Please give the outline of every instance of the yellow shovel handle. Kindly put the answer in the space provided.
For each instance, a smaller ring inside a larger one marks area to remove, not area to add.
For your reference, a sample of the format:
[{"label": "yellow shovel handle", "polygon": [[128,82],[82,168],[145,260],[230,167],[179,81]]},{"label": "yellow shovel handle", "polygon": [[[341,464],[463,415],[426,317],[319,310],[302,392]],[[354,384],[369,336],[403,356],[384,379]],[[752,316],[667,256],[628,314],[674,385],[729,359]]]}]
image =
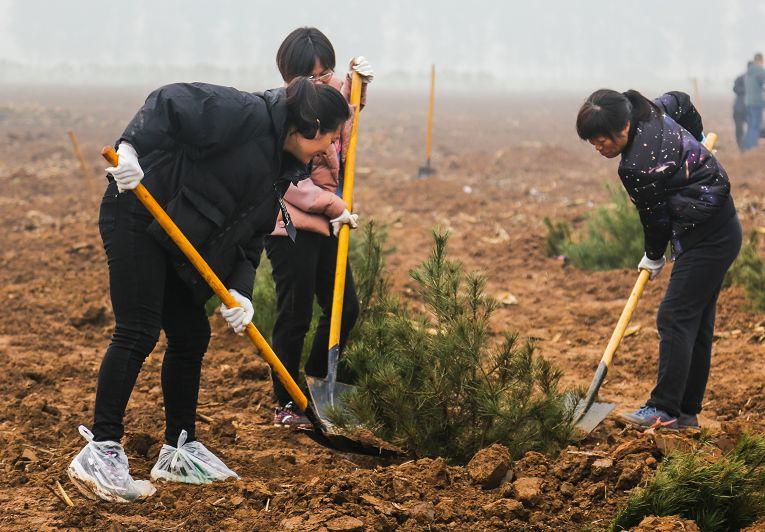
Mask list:
[{"label": "yellow shovel handle", "polygon": [[426,136],[426,162],[429,166],[431,156],[432,138],[433,115],[434,109],[435,83],[435,67],[434,63],[431,67],[431,75],[429,97],[429,101]]},{"label": "yellow shovel handle", "polygon": [[623,310],[602,357],[600,361],[608,366],[611,362],[615,353],[619,346],[628,326],[634,311],[643,293],[645,286],[650,278],[650,272],[647,270],[641,270],[627,302]]},{"label": "yellow shovel handle", "polygon": [[[331,314],[329,338],[329,349],[339,345],[342,319],[343,302],[345,286],[347,261],[350,235],[350,228],[348,224],[341,224],[338,235],[338,248],[334,282],[332,310]],[[353,192],[355,173],[356,149],[357,148],[359,116],[361,98],[362,80],[358,73],[353,72],[350,98],[350,102],[354,110],[351,133],[346,158],[343,176],[343,199],[348,210],[352,212]]]},{"label": "yellow shovel handle", "polygon": [[[141,183],[133,191],[138,198],[197,270],[214,292],[227,307],[231,308],[239,306],[228,290],[187,238],[150,193]],[[308,405],[308,400],[255,325],[249,322],[245,332],[257,349],[262,358],[269,364],[285,387],[295,404],[301,411],[305,411]],[[105,146],[100,153],[113,166],[118,166],[118,155],[111,146]]]}]

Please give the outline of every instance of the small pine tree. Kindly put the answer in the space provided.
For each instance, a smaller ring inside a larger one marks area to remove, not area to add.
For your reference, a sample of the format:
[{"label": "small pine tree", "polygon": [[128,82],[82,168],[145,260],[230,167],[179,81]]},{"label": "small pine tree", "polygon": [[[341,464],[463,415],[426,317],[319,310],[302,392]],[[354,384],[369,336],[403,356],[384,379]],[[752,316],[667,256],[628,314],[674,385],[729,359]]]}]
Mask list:
[{"label": "small pine tree", "polygon": [[547,230],[547,235],[545,239],[545,247],[547,256],[554,257],[564,254],[564,247],[571,237],[569,225],[563,221],[552,222],[549,217],[545,217],[543,221]]},{"label": "small pine tree", "polygon": [[585,232],[576,239],[567,238],[560,246],[562,253],[568,257],[573,265],[579,268],[591,270],[603,270],[621,268],[631,268],[636,266],[644,252],[643,228],[637,211],[627,195],[621,188],[606,186],[609,192],[611,205],[599,207],[588,219]]},{"label": "small pine tree", "polygon": [[652,515],[663,516],[677,515],[694,520],[703,532],[738,530],[765,516],[765,439],[761,436],[744,435],[739,441],[735,449],[721,458],[717,458],[701,450],[674,453],[668,457],[647,485],[634,491],[627,503],[616,515],[611,526],[611,531],[626,530],[638,524],[644,517]]},{"label": "small pine tree", "polygon": [[738,257],[731,268],[726,278],[726,285],[735,284],[743,286],[748,297],[754,309],[760,311],[765,311],[765,260],[759,256],[757,250],[758,240],[758,236],[756,232],[752,232],[748,240],[744,245],[741,250]]},{"label": "small pine tree", "polygon": [[350,260],[360,307],[360,311],[355,330],[359,329],[381,294],[387,293],[390,284],[384,272],[385,266],[384,261],[385,257],[391,250],[386,248],[387,236],[384,228],[372,218],[363,227],[361,239],[352,239],[349,251]]},{"label": "small pine tree", "polygon": [[348,426],[351,419],[372,430],[381,438],[407,449],[419,456],[443,456],[454,462],[464,463],[479,449],[496,442],[506,445],[516,457],[529,450],[552,451],[567,441],[571,430],[571,413],[558,386],[562,372],[534,353],[533,345],[520,341],[517,334],[507,332],[498,346],[491,338],[489,323],[497,302],[484,294],[485,278],[475,274],[465,274],[460,263],[447,259],[447,234],[434,232],[435,246],[429,258],[411,273],[426,307],[426,314],[415,313],[385,292],[380,294],[355,342],[347,348],[346,360],[358,376],[356,391],[344,397],[347,415],[336,414],[335,422]]}]

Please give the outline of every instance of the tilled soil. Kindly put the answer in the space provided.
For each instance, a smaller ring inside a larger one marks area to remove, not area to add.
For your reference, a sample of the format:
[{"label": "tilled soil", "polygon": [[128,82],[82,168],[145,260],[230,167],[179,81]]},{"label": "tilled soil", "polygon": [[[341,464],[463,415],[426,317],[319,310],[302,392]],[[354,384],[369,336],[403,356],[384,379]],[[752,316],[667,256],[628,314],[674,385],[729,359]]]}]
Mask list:
[{"label": "tilled soil", "polygon": [[[79,495],[66,476],[65,467],[84,442],[76,431],[79,424],[90,425],[97,371],[112,328],[106,264],[97,229],[98,201],[105,185],[97,148],[115,139],[148,91],[3,89],[0,100],[0,219],[3,229],[0,251],[0,466],[0,527],[7,529],[93,528],[98,529],[368,530],[485,529],[573,530],[603,528],[633,487],[649,476],[662,456],[654,437],[623,429],[609,419],[588,438],[550,458],[533,453],[512,464],[498,487],[483,489],[466,468],[450,466],[439,459],[386,460],[335,453],[317,445],[305,435],[271,426],[273,404],[267,369],[244,339],[229,332],[218,317],[212,318],[214,333],[203,371],[198,437],[242,477],[239,481],[200,487],[159,484],[156,496],[141,504],[123,505],[90,502]],[[419,300],[406,271],[425,257],[434,225],[451,229],[450,251],[469,267],[485,271],[492,295],[513,294],[518,303],[501,307],[495,317],[496,332],[509,327],[535,339],[539,350],[566,369],[566,384],[587,385],[636,276],[636,271],[582,272],[544,255],[544,215],[576,223],[607,196],[601,183],[615,180],[615,162],[603,160],[576,139],[572,126],[579,98],[482,95],[439,96],[433,162],[439,174],[426,180],[412,180],[422,160],[424,105],[422,94],[373,94],[362,118],[356,207],[363,217],[374,217],[387,224],[393,251],[388,260],[395,288],[417,306]],[[764,316],[750,310],[740,287],[724,290],[718,310],[718,332],[703,421],[724,436],[742,425],[760,429],[765,425]],[[601,394],[624,409],[639,406],[654,382],[657,343],[654,315],[667,281],[667,274],[650,284],[633,320],[638,332],[625,339]],[[127,411],[125,445],[135,478],[147,478],[161,445],[163,422],[160,374],[163,340],[146,362]],[[733,147],[727,101],[708,100],[703,108],[706,127],[722,135],[718,154],[731,176],[736,201],[745,230],[765,226],[765,153],[738,154]],[[96,177],[86,182],[73,155],[65,130],[74,129]],[[58,480],[76,503],[69,509],[47,489]]]}]

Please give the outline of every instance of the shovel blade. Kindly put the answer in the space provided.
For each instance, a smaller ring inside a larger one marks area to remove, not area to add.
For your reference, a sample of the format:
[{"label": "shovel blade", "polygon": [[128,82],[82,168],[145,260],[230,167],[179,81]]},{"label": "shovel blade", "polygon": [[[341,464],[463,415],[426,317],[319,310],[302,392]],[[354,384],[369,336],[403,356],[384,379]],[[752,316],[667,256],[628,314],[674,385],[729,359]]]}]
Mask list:
[{"label": "shovel blade", "polygon": [[[575,418],[579,417],[578,421],[575,423],[575,427],[582,435],[586,435],[593,431],[611,412],[615,408],[616,404],[614,403],[605,403],[595,402],[585,411],[579,412]],[[584,403],[582,403],[580,408],[584,408]]]},{"label": "shovel blade", "polygon": [[345,406],[343,399],[344,395],[355,390],[355,387],[338,381],[332,382],[326,379],[306,376],[306,381],[314,410],[318,417],[320,422],[324,427],[326,432],[336,432],[334,424],[330,421],[332,409],[338,409],[343,410]]},{"label": "shovel blade", "polygon": [[310,417],[314,426],[312,429],[301,429],[302,432],[321,445],[341,452],[382,457],[391,457],[400,455],[400,450],[371,441],[363,441],[349,436],[340,431],[337,426],[332,423],[330,414],[332,409],[344,410],[345,406],[343,399],[344,395],[355,390],[354,386],[335,381],[331,382],[327,379],[305,376],[311,399]]},{"label": "shovel blade", "polygon": [[424,166],[419,167],[417,178],[420,179],[425,178],[435,173],[435,171],[428,165]]}]

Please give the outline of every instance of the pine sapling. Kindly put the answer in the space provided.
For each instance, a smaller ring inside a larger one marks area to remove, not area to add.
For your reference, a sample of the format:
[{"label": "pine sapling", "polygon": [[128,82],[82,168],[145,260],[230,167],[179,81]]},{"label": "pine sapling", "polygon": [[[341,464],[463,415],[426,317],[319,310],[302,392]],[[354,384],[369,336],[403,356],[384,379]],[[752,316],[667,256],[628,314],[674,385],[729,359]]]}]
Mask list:
[{"label": "pine sapling", "polygon": [[616,514],[610,530],[626,530],[636,525],[645,517],[650,515],[665,516],[678,515],[695,521],[703,532],[738,530],[765,516],[765,437],[745,434],[739,440],[734,450],[720,458],[703,447],[695,451],[673,453],[662,464],[651,481],[645,486],[634,491],[624,508]]},{"label": "pine sapling", "polygon": [[[434,249],[426,261],[410,273],[425,307],[425,313],[416,313],[387,293],[381,294],[355,341],[347,350],[347,361],[358,376],[356,392],[345,397],[348,414],[383,439],[407,449],[419,456],[443,456],[457,463],[464,463],[479,449],[496,442],[504,443],[516,457],[529,450],[552,451],[567,441],[571,428],[571,415],[565,404],[563,392],[558,389],[561,372],[536,354],[531,343],[521,341],[516,333],[505,333],[498,344],[490,331],[490,320],[497,303],[485,294],[485,279],[480,275],[464,273],[461,264],[447,257],[447,234],[434,232]],[[335,421],[348,423],[346,418]]]},{"label": "pine sapling", "polygon": [[736,260],[730,270],[726,278],[726,285],[735,284],[742,285],[753,308],[758,311],[765,311],[765,260],[759,255],[757,250],[758,244],[758,236],[756,232],[752,232],[748,240],[743,246]]},{"label": "pine sapling", "polygon": [[643,253],[643,228],[637,211],[624,191],[608,185],[611,205],[598,207],[587,221],[585,231],[574,240],[569,239],[561,245],[563,253],[570,259],[572,264],[579,268],[591,270],[603,270],[621,268],[632,268],[638,263]]}]

